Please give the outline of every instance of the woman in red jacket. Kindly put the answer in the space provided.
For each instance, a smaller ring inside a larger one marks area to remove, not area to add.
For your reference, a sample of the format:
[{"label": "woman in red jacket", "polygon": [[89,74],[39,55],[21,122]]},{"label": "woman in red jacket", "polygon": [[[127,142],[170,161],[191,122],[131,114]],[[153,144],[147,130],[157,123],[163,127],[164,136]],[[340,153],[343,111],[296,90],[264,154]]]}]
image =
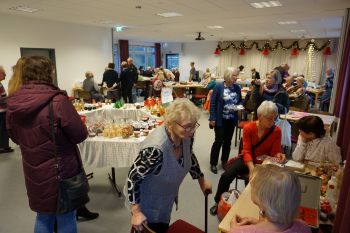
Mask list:
[{"label": "woman in red jacket", "polygon": [[[68,99],[66,93],[53,85],[54,68],[51,61],[44,57],[35,56],[20,58],[15,66],[14,73],[9,85],[9,89],[7,121],[7,126],[11,139],[20,146],[22,157],[25,181],[30,208],[37,213],[34,233],[48,233],[54,231],[54,223],[57,222],[58,232],[77,233],[76,218],[76,211],[72,211],[64,214],[56,214],[58,198],[58,176],[63,179],[72,177],[80,173],[82,165],[80,154],[76,144],[85,140],[88,134],[85,126],[71,103]],[[52,102],[56,137],[56,144],[52,143],[49,113],[49,103]],[[57,171],[55,154],[53,149],[56,145],[57,150],[58,164],[59,169]],[[99,214],[95,214],[95,219],[98,215]]]},{"label": "woman in red jacket", "polygon": [[217,210],[217,204],[220,200],[222,193],[228,191],[231,183],[238,175],[245,176],[251,175],[256,163],[261,163],[262,161],[257,159],[259,156],[266,155],[277,157],[277,161],[281,162],[285,160],[285,155],[281,153],[281,129],[277,126],[275,126],[275,120],[278,114],[277,106],[271,101],[264,101],[257,110],[258,120],[250,123],[246,124],[243,130],[243,144],[242,155],[232,163],[232,165],[221,176],[219,182],[217,191],[214,199],[216,203],[210,210],[211,215],[215,215]]}]

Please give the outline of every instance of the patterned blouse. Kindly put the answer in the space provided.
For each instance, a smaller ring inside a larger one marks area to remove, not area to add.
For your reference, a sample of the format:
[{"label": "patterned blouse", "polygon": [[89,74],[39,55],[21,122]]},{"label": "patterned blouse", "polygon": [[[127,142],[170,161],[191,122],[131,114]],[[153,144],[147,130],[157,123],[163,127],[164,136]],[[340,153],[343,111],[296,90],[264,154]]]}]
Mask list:
[{"label": "patterned blouse", "polygon": [[[157,175],[161,170],[163,158],[163,153],[160,149],[152,147],[148,147],[142,150],[141,150],[138,156],[132,166],[128,174],[127,181],[128,195],[128,199],[130,204],[136,204],[140,202],[140,185],[143,179],[147,178],[147,175],[152,174]],[[195,155],[192,153],[191,160],[191,164],[190,173],[193,179],[197,179],[203,176],[203,174],[200,169],[198,161]],[[184,160],[182,156],[178,161],[181,166],[184,166]]]}]

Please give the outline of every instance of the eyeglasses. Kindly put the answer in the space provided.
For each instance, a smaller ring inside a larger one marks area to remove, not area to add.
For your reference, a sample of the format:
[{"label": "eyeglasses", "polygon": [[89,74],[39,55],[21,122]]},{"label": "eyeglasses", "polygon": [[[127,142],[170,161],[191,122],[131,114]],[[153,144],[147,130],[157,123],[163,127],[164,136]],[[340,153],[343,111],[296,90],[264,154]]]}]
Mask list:
[{"label": "eyeglasses", "polygon": [[176,125],[177,124],[187,132],[192,132],[196,130],[201,125],[197,122],[192,126],[186,126],[186,127],[175,121]]}]

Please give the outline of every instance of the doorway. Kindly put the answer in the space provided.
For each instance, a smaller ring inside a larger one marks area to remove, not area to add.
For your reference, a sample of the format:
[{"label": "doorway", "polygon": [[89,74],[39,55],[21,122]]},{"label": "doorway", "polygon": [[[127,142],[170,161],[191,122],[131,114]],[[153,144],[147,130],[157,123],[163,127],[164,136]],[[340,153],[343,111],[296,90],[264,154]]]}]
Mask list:
[{"label": "doorway", "polygon": [[57,77],[57,68],[55,58],[55,49],[37,48],[20,48],[21,56],[21,57],[28,56],[42,56],[47,58],[51,60],[51,61],[54,65],[55,72],[54,77],[53,84],[57,86],[58,86]]}]

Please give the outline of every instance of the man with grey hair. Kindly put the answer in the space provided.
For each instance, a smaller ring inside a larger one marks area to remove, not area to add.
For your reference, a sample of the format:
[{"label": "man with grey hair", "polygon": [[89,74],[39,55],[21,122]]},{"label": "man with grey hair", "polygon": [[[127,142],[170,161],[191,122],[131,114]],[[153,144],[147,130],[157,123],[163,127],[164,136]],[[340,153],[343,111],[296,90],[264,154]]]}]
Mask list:
[{"label": "man with grey hair", "polygon": [[0,153],[7,153],[15,151],[9,146],[9,137],[7,133],[6,126],[6,118],[7,100],[7,95],[5,89],[1,83],[4,79],[5,81],[6,73],[3,67],[4,66],[0,66]]}]

